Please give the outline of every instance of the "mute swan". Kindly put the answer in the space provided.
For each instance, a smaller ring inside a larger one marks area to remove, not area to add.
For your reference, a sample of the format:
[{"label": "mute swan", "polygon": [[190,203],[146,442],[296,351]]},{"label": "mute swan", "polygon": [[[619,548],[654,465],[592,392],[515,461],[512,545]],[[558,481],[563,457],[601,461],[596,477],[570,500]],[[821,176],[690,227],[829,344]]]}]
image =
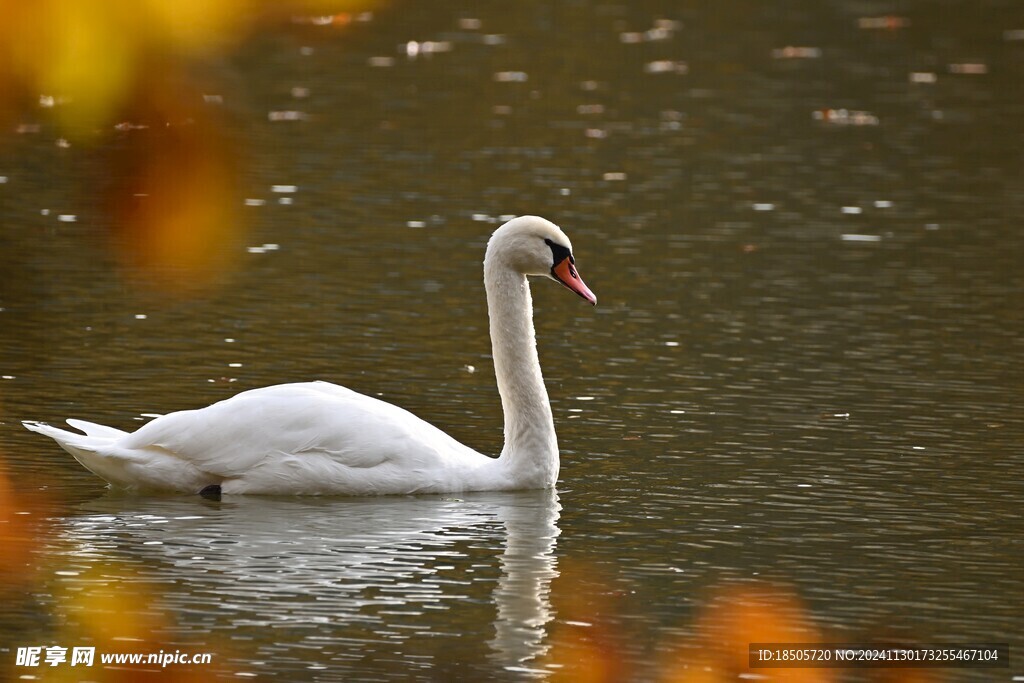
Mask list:
[{"label": "mute swan", "polygon": [[597,299],[577,273],[570,241],[557,225],[536,216],[520,216],[499,227],[488,241],[483,265],[495,371],[504,414],[505,445],[498,459],[482,455],[399,407],[327,382],[294,383],[249,390],[201,409],[174,412],[155,419],[132,433],[71,418],[67,422],[85,435],[26,420],[24,427],[52,438],[85,467],[118,488],[212,493],[377,495],[546,488],[555,485],[560,464],[551,410],[537,355],[528,275],[541,275],[554,279],[594,305]]}]

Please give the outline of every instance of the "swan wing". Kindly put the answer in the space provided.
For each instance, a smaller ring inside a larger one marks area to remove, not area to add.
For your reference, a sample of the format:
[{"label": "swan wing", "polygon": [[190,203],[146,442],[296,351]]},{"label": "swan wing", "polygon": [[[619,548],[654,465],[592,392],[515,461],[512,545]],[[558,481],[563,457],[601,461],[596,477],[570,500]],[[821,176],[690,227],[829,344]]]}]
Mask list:
[{"label": "swan wing", "polygon": [[401,408],[330,383],[318,382],[273,386],[244,392],[202,409],[177,412],[160,417],[117,442],[118,451],[144,459],[174,458],[210,479],[204,485],[219,484],[226,493],[256,492],[295,493],[413,493],[452,485],[450,477],[464,475],[490,459],[467,448],[438,429]]}]

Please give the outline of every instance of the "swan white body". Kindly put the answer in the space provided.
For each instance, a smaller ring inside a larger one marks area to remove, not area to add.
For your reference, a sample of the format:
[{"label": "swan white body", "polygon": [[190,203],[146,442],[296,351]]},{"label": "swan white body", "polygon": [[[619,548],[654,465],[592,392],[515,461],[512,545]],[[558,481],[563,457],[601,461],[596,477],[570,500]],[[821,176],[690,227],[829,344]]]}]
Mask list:
[{"label": "swan white body", "polygon": [[209,486],[219,486],[221,493],[378,495],[542,488],[554,486],[559,470],[558,446],[535,343],[528,275],[544,275],[557,280],[590,302],[597,300],[576,273],[569,240],[556,225],[532,215],[513,219],[496,230],[488,243],[484,269],[495,371],[505,417],[505,445],[497,459],[477,452],[401,408],[327,382],[285,384],[247,391],[202,409],[176,412],[158,418],[131,433],[78,420],[67,421],[85,435],[34,422],[23,423],[29,429],[51,437],[85,467],[118,488],[198,492]]}]

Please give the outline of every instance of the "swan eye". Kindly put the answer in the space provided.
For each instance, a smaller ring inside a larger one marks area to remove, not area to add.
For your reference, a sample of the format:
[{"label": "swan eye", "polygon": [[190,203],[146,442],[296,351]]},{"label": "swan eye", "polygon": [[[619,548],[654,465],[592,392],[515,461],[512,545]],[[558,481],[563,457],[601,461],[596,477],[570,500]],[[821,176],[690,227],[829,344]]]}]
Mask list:
[{"label": "swan eye", "polygon": [[545,243],[551,248],[553,260],[553,265],[556,265],[568,258],[571,264],[575,263],[574,258],[569,248],[562,245],[558,244],[547,238],[544,239]]}]

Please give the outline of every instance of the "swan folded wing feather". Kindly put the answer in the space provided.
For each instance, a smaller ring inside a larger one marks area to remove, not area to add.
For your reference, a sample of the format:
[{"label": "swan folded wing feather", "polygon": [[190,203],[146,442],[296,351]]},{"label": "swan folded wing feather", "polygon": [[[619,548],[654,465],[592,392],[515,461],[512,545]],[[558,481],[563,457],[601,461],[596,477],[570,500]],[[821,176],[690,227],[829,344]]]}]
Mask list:
[{"label": "swan folded wing feather", "polygon": [[116,439],[125,436],[127,432],[114,428],[82,420],[70,418],[66,420],[68,425],[83,432],[90,437],[95,437],[111,439]]},{"label": "swan folded wing feather", "polygon": [[172,413],[157,419],[120,441],[120,447],[145,451],[156,448],[210,475],[212,484],[237,479],[233,488],[252,492],[302,488],[313,493],[322,485],[325,492],[350,489],[384,493],[407,492],[437,488],[434,482],[421,480],[458,466],[449,454],[458,451],[486,460],[434,427],[401,408],[333,384],[318,382],[280,385],[245,392],[202,409]]}]

